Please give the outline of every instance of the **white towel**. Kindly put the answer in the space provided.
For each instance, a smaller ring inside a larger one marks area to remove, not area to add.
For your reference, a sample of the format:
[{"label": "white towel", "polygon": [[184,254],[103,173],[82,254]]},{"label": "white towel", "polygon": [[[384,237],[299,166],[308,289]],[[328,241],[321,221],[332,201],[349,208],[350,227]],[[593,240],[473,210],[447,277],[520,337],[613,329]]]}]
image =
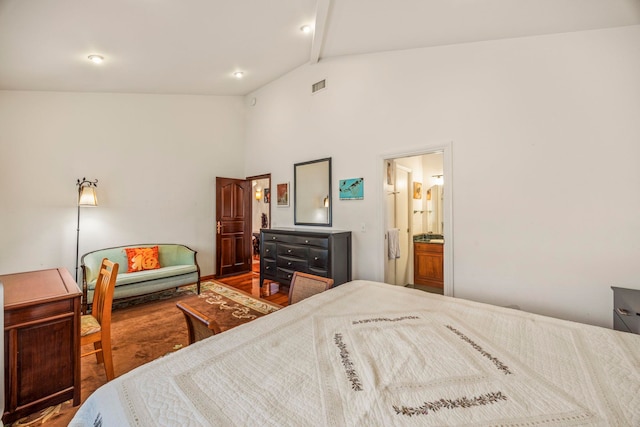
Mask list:
[{"label": "white towel", "polygon": [[395,259],[400,258],[400,254],[399,229],[394,228],[388,230],[387,234],[388,252],[388,259]]}]

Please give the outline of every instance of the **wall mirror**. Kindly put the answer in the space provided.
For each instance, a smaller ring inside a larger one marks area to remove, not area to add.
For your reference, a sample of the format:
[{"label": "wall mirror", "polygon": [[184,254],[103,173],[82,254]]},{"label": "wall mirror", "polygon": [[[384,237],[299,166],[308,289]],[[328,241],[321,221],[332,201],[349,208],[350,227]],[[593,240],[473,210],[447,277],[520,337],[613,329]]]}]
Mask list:
[{"label": "wall mirror", "polygon": [[327,158],[294,164],[294,225],[331,226],[332,221],[331,176],[331,158]]}]

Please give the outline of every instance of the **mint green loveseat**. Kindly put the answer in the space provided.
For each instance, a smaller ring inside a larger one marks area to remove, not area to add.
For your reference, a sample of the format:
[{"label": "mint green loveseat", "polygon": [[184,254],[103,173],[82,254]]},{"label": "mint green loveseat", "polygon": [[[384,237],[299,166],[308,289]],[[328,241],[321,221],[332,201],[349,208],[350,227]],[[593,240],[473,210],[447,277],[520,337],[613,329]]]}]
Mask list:
[{"label": "mint green loveseat", "polygon": [[[83,273],[82,289],[83,291],[82,310],[86,314],[88,306],[92,304],[95,286],[102,259],[106,258],[119,264],[119,268],[114,293],[114,300],[139,296],[191,284],[197,284],[197,293],[200,294],[200,271],[196,258],[196,252],[185,245],[177,244],[138,244],[101,249],[84,254],[81,259],[81,265]],[[158,245],[158,257],[161,268],[158,269],[127,273],[128,262],[125,248],[149,247]]]}]

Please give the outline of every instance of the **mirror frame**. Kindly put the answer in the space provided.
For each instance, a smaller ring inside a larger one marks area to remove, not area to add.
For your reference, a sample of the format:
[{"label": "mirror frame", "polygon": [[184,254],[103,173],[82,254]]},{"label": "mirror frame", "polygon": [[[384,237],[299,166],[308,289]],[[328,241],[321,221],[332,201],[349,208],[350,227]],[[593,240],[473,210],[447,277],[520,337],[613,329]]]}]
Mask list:
[{"label": "mirror frame", "polygon": [[[325,226],[331,227],[332,223],[332,187],[331,183],[332,177],[331,175],[332,171],[331,157],[299,163],[294,164],[294,225]],[[327,163],[327,172],[328,176],[327,189],[326,193],[329,200],[329,205],[327,209],[327,223],[321,222],[305,221],[304,218],[299,221],[302,212],[299,212],[300,204],[304,205],[301,200],[310,200],[308,188],[309,180],[305,180],[302,173],[305,168],[312,165],[317,167],[317,164],[323,162]]]}]

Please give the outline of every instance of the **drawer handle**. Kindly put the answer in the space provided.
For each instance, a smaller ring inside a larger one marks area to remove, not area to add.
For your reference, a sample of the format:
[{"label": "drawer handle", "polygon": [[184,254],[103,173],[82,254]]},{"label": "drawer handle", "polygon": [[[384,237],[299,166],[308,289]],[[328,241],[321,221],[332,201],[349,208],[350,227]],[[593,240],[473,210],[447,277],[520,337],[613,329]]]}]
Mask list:
[{"label": "drawer handle", "polygon": [[292,250],[290,249],[286,251],[289,253],[292,253]]},{"label": "drawer handle", "polygon": [[309,241],[307,240],[305,240],[305,243],[309,243]]},{"label": "drawer handle", "polygon": [[277,239],[275,235],[274,237],[273,235],[272,240],[276,240]]},{"label": "drawer handle", "polygon": [[264,252],[268,253],[271,251],[268,249]]},{"label": "drawer handle", "polygon": [[314,257],[314,260],[318,260],[319,259],[316,255],[316,257]]},{"label": "drawer handle", "polygon": [[288,262],[287,265],[290,266],[293,264],[290,262]]},{"label": "drawer handle", "polygon": [[616,312],[620,315],[625,316],[630,316],[631,314],[632,313],[628,310],[621,308],[616,308]]},{"label": "drawer handle", "polygon": [[290,274],[289,273],[287,277],[290,278],[293,276]]},{"label": "drawer handle", "polygon": [[265,269],[266,270],[270,270],[270,266],[266,266]]}]

